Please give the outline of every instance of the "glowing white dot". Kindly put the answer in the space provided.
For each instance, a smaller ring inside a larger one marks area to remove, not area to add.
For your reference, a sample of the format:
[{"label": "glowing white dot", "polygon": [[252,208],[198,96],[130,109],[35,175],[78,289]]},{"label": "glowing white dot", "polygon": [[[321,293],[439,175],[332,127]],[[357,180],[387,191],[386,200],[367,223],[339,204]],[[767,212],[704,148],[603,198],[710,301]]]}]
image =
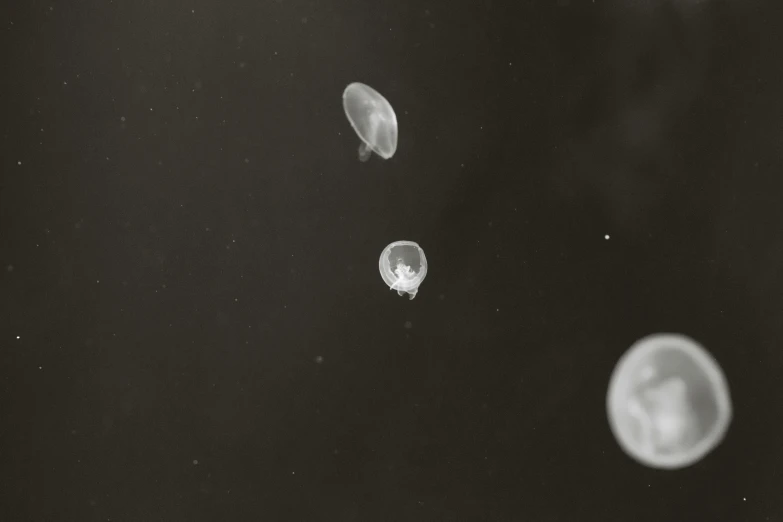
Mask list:
[{"label": "glowing white dot", "polygon": [[127,119],[123,116],[120,118],[121,122],[125,122],[126,120]]},{"label": "glowing white dot", "polygon": [[193,465],[198,465],[198,461],[199,460],[195,459],[192,461]]},{"label": "glowing white dot", "polygon": [[20,165],[23,163],[20,161],[18,161],[17,164]]},{"label": "glowing white dot", "polygon": [[611,237],[607,234],[604,236],[605,240],[609,240],[610,238]]},{"label": "glowing white dot", "polygon": [[20,335],[19,337],[17,334],[16,339],[20,339]]}]

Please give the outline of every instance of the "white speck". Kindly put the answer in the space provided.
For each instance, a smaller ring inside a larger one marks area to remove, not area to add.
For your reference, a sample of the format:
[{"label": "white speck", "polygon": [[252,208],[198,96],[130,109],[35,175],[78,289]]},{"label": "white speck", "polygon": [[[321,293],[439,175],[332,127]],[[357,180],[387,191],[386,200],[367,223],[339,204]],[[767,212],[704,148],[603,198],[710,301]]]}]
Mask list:
[{"label": "white speck", "polygon": [[101,280],[96,280],[96,284],[97,282],[99,285],[100,281]]},{"label": "white speck", "polygon": [[120,119],[121,122],[125,122],[126,120],[126,119],[123,115]]},{"label": "white speck", "polygon": [[63,85],[67,85],[67,81],[63,81]]},{"label": "white speck", "polygon": [[40,369],[38,370],[42,370],[42,366],[37,367]]},{"label": "white speck", "polygon": [[153,108],[148,109],[152,112],[153,110]]},{"label": "white speck", "polygon": [[198,461],[199,460],[195,459],[192,461],[193,465],[198,465]]},{"label": "white speck", "polygon": [[16,338],[17,340],[20,339],[20,336],[17,335]]},{"label": "white speck", "polygon": [[23,163],[20,161],[18,161],[17,164],[20,165]]},{"label": "white speck", "polygon": [[314,357],[314,362],[318,364],[319,364],[323,363],[324,359],[323,356],[319,356],[321,355]]},{"label": "white speck", "polygon": [[193,15],[195,12],[195,10],[193,9],[191,11]]},{"label": "white speck", "polygon": [[604,236],[605,240],[609,240],[610,238],[611,237],[607,234]]}]

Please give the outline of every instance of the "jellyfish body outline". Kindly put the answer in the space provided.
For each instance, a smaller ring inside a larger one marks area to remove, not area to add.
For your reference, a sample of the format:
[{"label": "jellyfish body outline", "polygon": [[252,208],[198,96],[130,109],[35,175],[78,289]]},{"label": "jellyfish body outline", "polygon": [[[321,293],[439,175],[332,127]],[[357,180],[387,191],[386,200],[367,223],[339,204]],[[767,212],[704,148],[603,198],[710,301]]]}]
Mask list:
[{"label": "jellyfish body outline", "polygon": [[358,149],[359,161],[366,162],[374,152],[385,160],[391,158],[396,152],[398,136],[398,125],[396,115],[391,105],[386,98],[370,86],[357,82],[348,85],[343,92],[343,107],[347,118],[361,142]]},{"label": "jellyfish body outline", "polygon": [[618,361],[611,376],[606,401],[607,414],[611,431],[623,451],[632,458],[648,467],[663,469],[676,469],[689,466],[701,460],[721,443],[729,427],[732,417],[732,405],[727,381],[719,364],[710,353],[694,340],[679,334],[654,334],[641,339],[632,345]]},{"label": "jellyfish body outline", "polygon": [[[392,243],[385,247],[381,254],[379,261],[379,271],[384,281],[390,290],[396,290],[399,296],[404,296],[407,292],[410,300],[414,299],[418,293],[418,289],[424,280],[427,274],[427,261],[423,250],[416,242],[403,240]],[[412,269],[409,263],[403,258],[399,256],[392,262],[391,258],[392,250],[397,247],[406,247],[404,246],[412,247],[417,250],[419,257],[419,268],[418,272]]]}]

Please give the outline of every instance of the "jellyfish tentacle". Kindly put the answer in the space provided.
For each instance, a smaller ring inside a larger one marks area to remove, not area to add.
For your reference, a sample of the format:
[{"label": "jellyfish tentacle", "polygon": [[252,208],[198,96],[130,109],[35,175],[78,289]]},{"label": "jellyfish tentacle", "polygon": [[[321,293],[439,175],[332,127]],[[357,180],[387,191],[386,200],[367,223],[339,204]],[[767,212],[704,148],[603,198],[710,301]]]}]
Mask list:
[{"label": "jellyfish tentacle", "polygon": [[366,162],[371,156],[372,150],[366,143],[362,142],[358,149],[358,157],[361,162]]}]

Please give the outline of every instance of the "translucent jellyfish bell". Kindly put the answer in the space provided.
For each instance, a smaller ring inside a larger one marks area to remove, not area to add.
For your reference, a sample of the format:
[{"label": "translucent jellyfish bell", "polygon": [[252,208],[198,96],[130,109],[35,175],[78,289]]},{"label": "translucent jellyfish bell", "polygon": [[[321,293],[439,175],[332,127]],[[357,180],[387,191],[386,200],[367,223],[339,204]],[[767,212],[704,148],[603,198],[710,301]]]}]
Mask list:
[{"label": "translucent jellyfish bell", "polygon": [[380,257],[379,264],[380,273],[385,283],[389,286],[390,290],[397,290],[399,296],[409,294],[411,300],[415,298],[419,287],[426,276],[427,270],[427,262],[424,252],[417,243],[410,241],[397,241],[387,246],[383,251]]},{"label": "translucent jellyfish bell", "polygon": [[607,395],[607,412],[611,429],[623,451],[642,464],[654,468],[673,469],[686,467],[700,461],[721,442],[731,422],[732,408],[728,384],[718,363],[707,351],[689,337],[673,334],[655,334],[637,341],[619,360],[612,374]]},{"label": "translucent jellyfish bell", "polygon": [[360,161],[367,161],[373,151],[384,159],[392,158],[397,149],[398,126],[395,113],[388,101],[379,93],[372,88],[362,83],[350,83],[343,92],[343,104],[346,116],[356,133],[362,141],[358,149]]}]

